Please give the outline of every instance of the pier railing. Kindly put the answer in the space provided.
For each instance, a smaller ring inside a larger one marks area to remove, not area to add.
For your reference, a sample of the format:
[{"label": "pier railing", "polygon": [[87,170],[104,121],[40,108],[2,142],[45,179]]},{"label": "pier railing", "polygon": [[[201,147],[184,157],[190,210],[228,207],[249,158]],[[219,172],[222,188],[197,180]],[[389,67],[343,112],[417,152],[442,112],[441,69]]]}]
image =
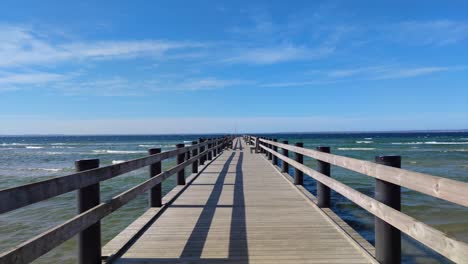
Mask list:
[{"label": "pier railing", "polygon": [[[367,161],[331,154],[329,147],[319,147],[315,150],[303,148],[302,143],[298,143],[294,146],[288,145],[288,141],[279,142],[275,139],[269,139],[251,136],[244,136],[244,139],[252,145],[256,152],[263,153],[275,165],[279,166],[278,159],[282,161],[281,171],[289,174],[289,166],[294,167],[294,184],[303,185],[303,174],[306,174],[317,181],[317,206],[322,207],[330,207],[330,188],[369,212],[375,216],[375,241],[376,259],[382,263],[401,263],[401,231],[452,261],[465,264],[468,260],[468,244],[458,240],[412,217],[400,212],[400,186],[416,191],[456,204],[468,207],[468,183],[401,169],[401,156],[377,156],[374,163]],[[330,165],[334,165],[372,177],[376,179],[375,194],[374,199],[330,177]],[[317,171],[303,164],[303,155],[318,160]],[[289,150],[295,154],[295,159],[289,158]],[[278,152],[278,148],[282,149],[282,153]]]},{"label": "pier railing", "polygon": [[[79,263],[101,263],[101,245],[100,220],[143,193],[149,192],[149,206],[154,207],[162,206],[162,190],[161,185],[164,180],[177,173],[177,185],[185,185],[185,168],[192,164],[192,173],[197,173],[199,165],[203,165],[205,161],[210,160],[220,154],[224,148],[231,145],[232,138],[223,137],[192,142],[192,146],[184,146],[184,144],[178,144],[176,149],[162,152],[160,148],[150,149],[149,156],[99,168],[99,159],[81,160],[75,163],[77,173],[11,188],[0,190],[0,214],[4,213],[72,191],[78,191],[77,201],[79,214],[60,225],[56,226],[21,244],[6,252],[0,253],[0,263],[29,263],[71,238],[78,234],[78,255]],[[100,202],[99,182],[142,168],[150,166],[150,178],[134,187],[113,197],[109,201]],[[162,172],[161,161],[177,156],[177,165]]]}]

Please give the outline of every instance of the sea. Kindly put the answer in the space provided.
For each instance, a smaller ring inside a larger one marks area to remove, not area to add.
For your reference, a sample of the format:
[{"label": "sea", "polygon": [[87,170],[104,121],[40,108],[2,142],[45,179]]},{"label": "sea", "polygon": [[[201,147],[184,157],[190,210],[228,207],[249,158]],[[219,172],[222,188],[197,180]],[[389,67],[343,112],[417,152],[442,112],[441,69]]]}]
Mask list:
[{"label": "sea", "polygon": [[[0,189],[3,189],[44,180],[73,173],[75,160],[94,158],[100,159],[101,166],[116,164],[120,162],[145,156],[149,148],[160,147],[163,151],[173,149],[178,142],[187,144],[201,137],[214,137],[222,135],[127,135],[83,136],[57,136],[0,136]],[[304,147],[313,149],[319,146],[330,146],[332,153],[345,156],[371,161],[378,155],[402,155],[402,168],[461,181],[468,182],[468,132],[403,132],[401,133],[300,133],[262,134],[262,136],[287,140],[292,144],[303,141]],[[76,215],[76,192],[71,192],[11,212],[0,215],[0,252],[5,251],[59,224]],[[464,242],[468,242],[468,208],[460,206],[410,190],[402,188],[402,211],[407,214]],[[332,192],[332,209],[343,219],[371,243],[374,243],[374,217],[339,194]],[[147,207],[147,195],[142,195],[102,220],[102,244],[105,244],[145,211]],[[101,199],[106,200],[134,186],[148,178],[148,169],[144,168],[114,178],[101,183]],[[402,247],[403,263],[451,263],[446,259],[403,234]],[[374,193],[375,179],[338,167],[332,167],[332,177],[373,198]],[[73,238],[35,261],[35,263],[77,263],[77,240]],[[306,176],[303,183],[309,191],[316,195],[316,181]],[[174,176],[163,182],[163,192],[166,193],[175,186]],[[175,165],[175,160],[171,159],[163,162],[163,170]],[[316,161],[305,157],[304,163],[313,168],[317,166]]]}]

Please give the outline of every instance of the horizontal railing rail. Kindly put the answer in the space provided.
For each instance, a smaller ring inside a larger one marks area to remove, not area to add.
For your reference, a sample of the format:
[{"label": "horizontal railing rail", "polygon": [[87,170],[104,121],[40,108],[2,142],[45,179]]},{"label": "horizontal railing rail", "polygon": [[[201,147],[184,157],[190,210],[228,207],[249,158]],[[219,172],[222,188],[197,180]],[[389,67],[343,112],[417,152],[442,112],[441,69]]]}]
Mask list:
[{"label": "horizontal railing rail", "polygon": [[413,190],[463,206],[468,207],[468,183],[422,173],[407,170],[383,165],[371,162],[348,157],[331,154],[309,149],[294,146],[262,139],[260,141],[310,157],[314,159],[322,161],[369,176],[382,180]]},{"label": "horizontal railing rail", "polygon": [[191,150],[205,146],[215,141],[214,139],[194,145],[176,149],[145,157],[127,161],[121,163],[93,169],[75,173],[29,184],[19,186],[6,189],[0,190],[0,214],[10,211],[38,202],[75,190],[100,182],[104,181],[123,174],[142,168],[169,158],[176,157],[177,155],[185,153]]},{"label": "horizontal railing rail", "polygon": [[[0,199],[2,199],[2,211],[6,212],[74,190],[79,190],[100,182],[125,173],[158,163],[165,159],[178,156],[178,164],[171,168],[156,175],[130,189],[115,196],[109,200],[98,204],[59,225],[48,230],[0,255],[0,263],[29,263],[76,235],[99,223],[101,219],[118,209],[133,199],[157,186],[170,176],[184,171],[186,167],[192,164],[203,164],[204,160],[214,157],[227,146],[231,138],[212,139],[190,146],[180,148],[110,166],[85,171],[36,183],[16,187],[0,191]],[[87,263],[88,256],[80,256],[80,263]],[[91,260],[93,264],[101,261],[100,255]],[[30,195],[29,191],[45,192],[43,194]],[[5,199],[16,204],[8,206],[4,204]],[[192,167],[192,173],[199,170]],[[15,197],[20,199],[15,203]],[[46,188],[52,188],[51,192]]]},{"label": "horizontal railing rail", "polygon": [[[432,227],[405,214],[381,201],[368,196],[325,174],[309,167],[274,150],[278,147],[284,150],[288,150],[300,155],[304,155],[325,163],[334,165],[364,174],[389,183],[404,187],[464,206],[468,206],[468,183],[462,182],[388,166],[342,156],[327,153],[290,145],[252,136],[247,136],[246,140],[251,142],[258,148],[264,151],[270,160],[269,153],[283,162],[308,175],[322,184],[342,195],[378,218],[451,260],[460,263],[468,260],[468,244],[458,240]],[[376,254],[379,250],[376,238]],[[400,193],[398,189],[398,202]]]}]

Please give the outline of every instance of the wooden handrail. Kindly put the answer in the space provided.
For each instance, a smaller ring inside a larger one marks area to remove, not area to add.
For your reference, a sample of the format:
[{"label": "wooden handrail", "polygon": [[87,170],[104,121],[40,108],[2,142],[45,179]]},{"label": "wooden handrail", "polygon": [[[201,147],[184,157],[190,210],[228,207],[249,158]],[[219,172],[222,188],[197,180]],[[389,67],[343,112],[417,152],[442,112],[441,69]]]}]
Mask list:
[{"label": "wooden handrail", "polygon": [[[334,190],[358,205],[372,214],[398,229],[449,259],[456,262],[462,262],[468,260],[468,244],[451,237],[436,229],[401,212],[390,207],[385,204],[374,199],[334,179],[316,171],[308,167],[265,146],[261,145],[261,148],[306,174],[323,184]],[[259,140],[275,146],[297,152],[310,157],[305,149],[291,146],[262,139]],[[341,158],[342,156],[333,155]]]},{"label": "wooden handrail", "polygon": [[131,160],[117,164],[107,166],[63,176],[57,177],[42,181],[1,190],[0,191],[0,214],[10,211],[41,201],[72,191],[124,174],[137,169],[145,167],[164,160],[206,145],[210,143],[221,139],[213,139],[198,144],[168,151],[153,155]]},{"label": "wooden handrail", "polygon": [[77,234],[98,221],[121,207],[139,195],[144,193],[167,178],[182,170],[189,165],[202,156],[207,154],[212,148],[207,150],[164,172],[143,182],[138,185],[83,213],[76,216],[62,224],[46,231],[43,233],[31,239],[0,255],[0,263],[29,263]]},{"label": "wooden handrail", "polygon": [[260,141],[310,157],[319,160],[372,177],[382,180],[413,190],[438,198],[463,206],[468,207],[468,183],[431,175],[382,165],[367,161],[326,153],[310,149],[293,146],[263,139],[259,139]]}]

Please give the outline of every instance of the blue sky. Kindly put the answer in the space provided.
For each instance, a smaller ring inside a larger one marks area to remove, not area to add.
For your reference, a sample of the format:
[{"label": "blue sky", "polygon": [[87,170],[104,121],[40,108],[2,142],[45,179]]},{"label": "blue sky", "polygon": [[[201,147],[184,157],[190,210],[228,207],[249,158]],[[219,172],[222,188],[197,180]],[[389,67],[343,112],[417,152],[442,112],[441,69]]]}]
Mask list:
[{"label": "blue sky", "polygon": [[468,129],[468,1],[172,1],[4,1],[0,5],[0,134],[102,134],[202,133],[211,132],[254,132],[323,131],[357,131],[431,129]]}]

